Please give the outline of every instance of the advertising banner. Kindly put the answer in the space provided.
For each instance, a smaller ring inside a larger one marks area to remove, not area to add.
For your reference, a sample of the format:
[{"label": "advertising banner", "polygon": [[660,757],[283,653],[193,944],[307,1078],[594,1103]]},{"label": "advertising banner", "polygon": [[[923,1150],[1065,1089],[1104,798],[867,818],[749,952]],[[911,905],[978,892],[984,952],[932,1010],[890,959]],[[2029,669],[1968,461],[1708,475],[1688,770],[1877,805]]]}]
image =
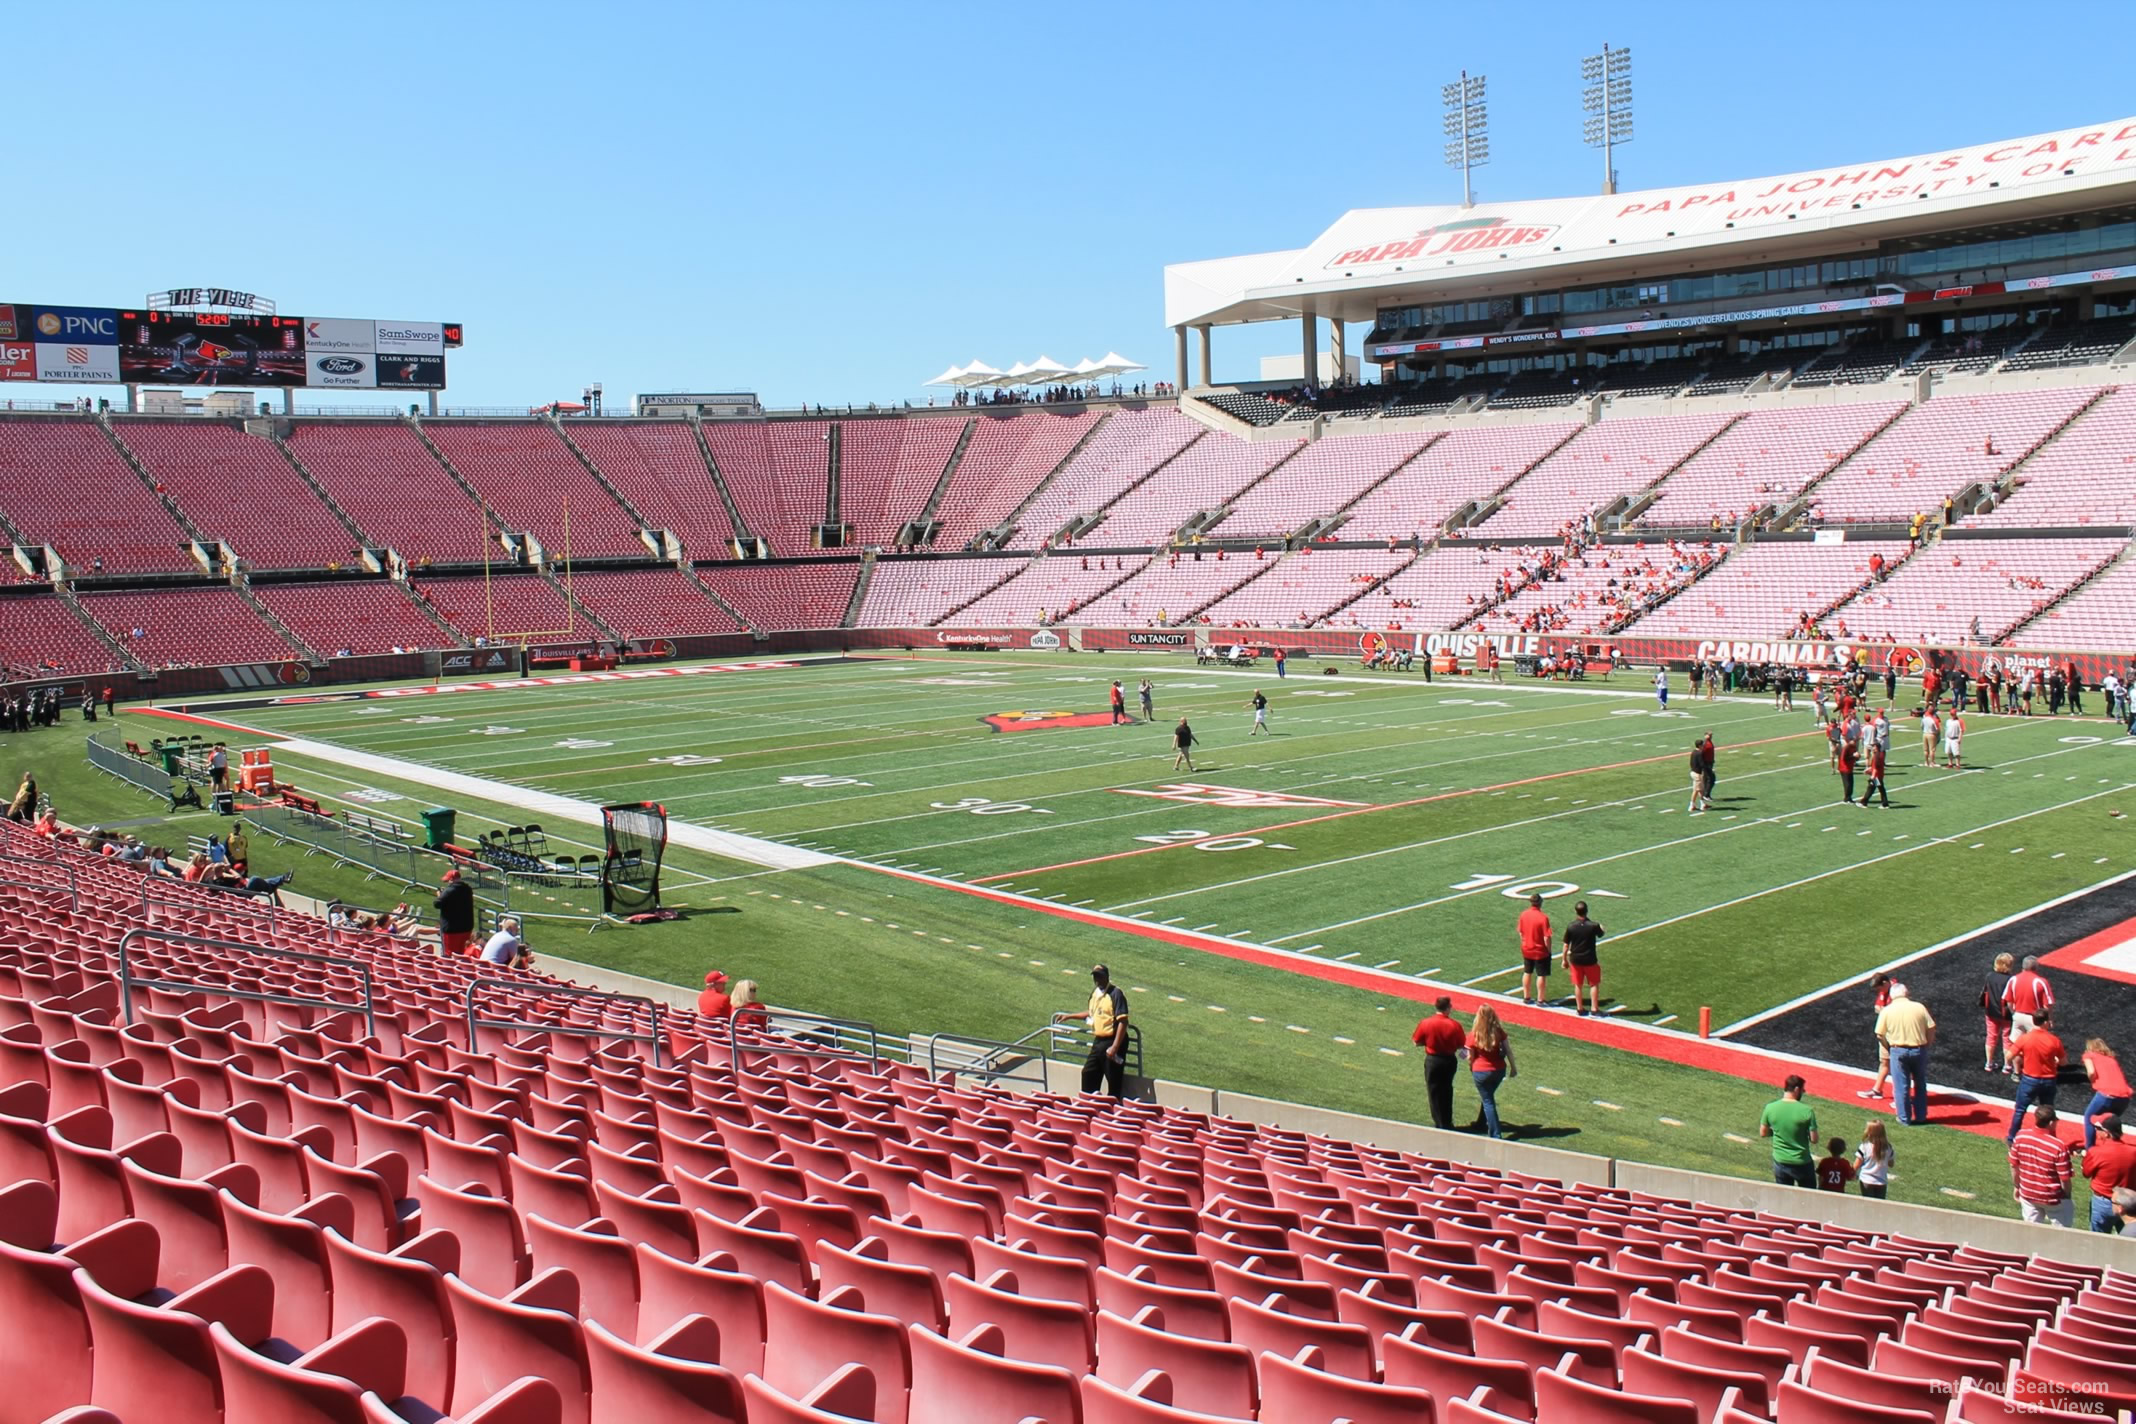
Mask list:
[{"label": "advertising banner", "polygon": [[375,350],[382,355],[425,355],[442,356],[444,349],[444,326],[438,322],[379,321],[375,323]]},{"label": "advertising banner", "polygon": [[404,389],[417,390],[444,389],[446,381],[445,358],[441,355],[394,355],[381,353],[373,359],[376,370],[376,386],[381,389]]},{"label": "advertising banner", "polygon": [[39,306],[33,309],[31,327],[39,341],[115,346],[119,340],[118,312],[114,309]]},{"label": "advertising banner", "polygon": [[37,379],[37,365],[34,345],[29,342],[0,337],[0,381],[33,381]]},{"label": "advertising banner", "polygon": [[37,360],[37,380],[47,382],[116,384],[120,379],[120,348],[115,345],[88,344],[40,339],[36,344]]},{"label": "advertising banner", "polygon": [[304,348],[312,355],[346,352],[368,354],[376,351],[375,323],[369,320],[317,318],[304,320]]},{"label": "advertising banner", "polygon": [[377,357],[368,351],[359,353],[343,352],[324,354],[308,350],[306,385],[313,388],[372,389],[378,385],[376,370]]}]

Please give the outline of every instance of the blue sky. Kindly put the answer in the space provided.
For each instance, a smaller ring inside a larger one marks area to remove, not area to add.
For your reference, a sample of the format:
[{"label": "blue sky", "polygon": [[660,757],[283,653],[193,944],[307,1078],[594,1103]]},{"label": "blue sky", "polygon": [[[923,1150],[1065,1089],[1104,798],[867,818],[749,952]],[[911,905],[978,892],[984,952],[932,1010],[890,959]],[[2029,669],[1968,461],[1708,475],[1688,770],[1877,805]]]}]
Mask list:
[{"label": "blue sky", "polygon": [[[2118,117],[2131,108],[2124,56],[2110,44],[2007,53],[2008,5],[1947,4],[1932,11],[1688,4],[1053,6],[397,4],[281,5],[215,18],[131,2],[11,15],[17,117],[8,144],[10,239],[0,251],[0,300],[121,306],[173,285],[225,285],[262,293],[296,314],[465,321],[448,404],[523,407],[603,382],[612,403],[639,391],[757,389],[769,403],[924,400],[922,382],[951,363],[1126,354],[1170,375],[1160,276],[1166,263],[1303,245],[1347,208],[1459,200],[1459,177],[1440,161],[1438,87],[1462,69],[1489,75],[1493,161],[1476,178],[1484,202],[1593,192],[1601,159],[1580,144],[1578,59],[1605,40],[1634,50],[1638,139],[1618,154],[1625,188],[1751,176],[1930,150]],[[1288,324],[1219,332],[1217,375],[1251,379],[1258,355],[1295,350]]]}]

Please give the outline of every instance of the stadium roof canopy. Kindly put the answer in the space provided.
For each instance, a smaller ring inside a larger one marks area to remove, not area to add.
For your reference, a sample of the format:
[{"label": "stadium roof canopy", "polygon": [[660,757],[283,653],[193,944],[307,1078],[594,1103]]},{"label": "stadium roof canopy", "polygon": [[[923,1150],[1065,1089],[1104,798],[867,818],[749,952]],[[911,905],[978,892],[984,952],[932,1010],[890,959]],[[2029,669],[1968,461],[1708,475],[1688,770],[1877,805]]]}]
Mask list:
[{"label": "stadium roof canopy", "polygon": [[1351,210],[1301,249],[1170,265],[1165,270],[1166,324],[1181,329],[1311,316],[1368,323],[1383,307],[1474,294],[1504,294],[1621,277],[1714,270],[1850,249],[1872,251],[1882,242],[1972,225],[2061,217],[2136,201],[2136,117],[1990,144],[1785,175],[1598,196],[1461,206],[1449,205]]}]

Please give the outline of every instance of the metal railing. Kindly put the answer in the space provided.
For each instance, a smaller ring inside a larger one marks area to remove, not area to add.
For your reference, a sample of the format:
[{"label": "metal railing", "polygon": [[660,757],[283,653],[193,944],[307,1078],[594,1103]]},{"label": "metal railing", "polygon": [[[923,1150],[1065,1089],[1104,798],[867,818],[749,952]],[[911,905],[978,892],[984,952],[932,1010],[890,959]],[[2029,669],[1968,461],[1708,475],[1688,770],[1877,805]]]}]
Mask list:
[{"label": "metal railing", "polygon": [[[660,1003],[648,997],[549,983],[535,983],[499,977],[479,977],[468,982],[465,1016],[469,1053],[478,1052],[478,1030],[485,1029],[529,1032],[650,1044],[654,1066],[660,1066],[664,1042],[660,1028]],[[645,1005],[649,1015],[649,1031],[641,1034],[627,1030],[555,1024],[534,1020],[481,1019],[476,1012],[476,991],[485,986],[508,988],[543,997],[556,996]]]},{"label": "metal railing", "polygon": [[1067,1024],[1048,1023],[1015,1041],[999,1041],[952,1033],[936,1033],[916,1037],[916,1044],[925,1043],[927,1072],[934,1077],[947,1070],[962,1078],[990,1084],[1031,1074],[1039,1092],[1050,1087],[1050,1066],[1062,1039],[1073,1039],[1079,1031]]},{"label": "metal railing", "polygon": [[[1127,1027],[1127,1037],[1122,1059],[1123,1076],[1133,1078],[1145,1076],[1144,1068],[1142,1036],[1138,1027],[1131,1020]],[[1079,1037],[1085,1031],[1066,1025],[1055,1025],[1055,1027],[1070,1028],[1070,1037]],[[1076,1061],[1071,1058],[1064,1061]]]},{"label": "metal railing", "polygon": [[[128,1025],[134,1023],[133,992],[136,988],[205,995],[291,1007],[317,1008],[336,1012],[362,1012],[368,1037],[375,1034],[375,1009],[371,966],[360,960],[305,951],[266,947],[233,940],[176,934],[152,928],[136,928],[123,935],[118,945],[119,975],[123,1014]],[[362,981],[361,1004],[235,988],[219,984],[135,977],[130,964],[131,947],[141,939],[152,939],[162,943],[231,950],[242,953],[343,967],[355,971]]]},{"label": "metal railing", "polygon": [[[884,1057],[875,1024],[759,1005],[766,1010],[765,1016],[735,1011],[725,1019],[727,1046],[733,1071],[739,1076],[751,1075],[745,1055],[809,1059],[813,1061],[880,1063]],[[780,1037],[742,1039],[744,1017],[752,1020],[752,1034],[774,1034]]]},{"label": "metal railing", "polygon": [[[73,909],[78,910],[81,904],[77,873],[72,865],[28,856],[0,855],[0,886],[16,886],[47,893],[65,893]],[[65,889],[53,883],[54,874],[64,874]]]},{"label": "metal railing", "polygon": [[152,794],[159,799],[169,799],[174,781],[188,778],[173,777],[165,772],[159,763],[134,756],[122,747],[105,740],[111,733],[91,733],[86,739],[87,758],[92,767]]},{"label": "metal railing", "polygon": [[213,901],[204,900],[189,892],[206,888],[171,876],[152,872],[143,874],[140,912],[146,921],[158,910],[197,915],[210,912],[226,916],[252,915],[271,926],[282,911],[280,903],[237,890],[217,890]]}]

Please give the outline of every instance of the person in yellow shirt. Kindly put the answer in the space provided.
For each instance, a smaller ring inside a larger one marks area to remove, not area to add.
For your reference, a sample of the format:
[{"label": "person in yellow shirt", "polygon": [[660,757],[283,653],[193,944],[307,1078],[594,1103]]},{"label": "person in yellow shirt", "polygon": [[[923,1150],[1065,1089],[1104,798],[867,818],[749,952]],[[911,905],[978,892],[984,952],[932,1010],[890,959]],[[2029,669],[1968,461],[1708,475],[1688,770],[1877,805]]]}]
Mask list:
[{"label": "person in yellow shirt", "polygon": [[1890,1001],[1878,1014],[1874,1030],[1879,1042],[1888,1048],[1894,1108],[1900,1125],[1923,1125],[1928,1121],[1927,1064],[1929,1049],[1935,1040],[1936,1024],[1926,1007],[1912,1000],[1906,984],[1892,984]]},{"label": "person in yellow shirt", "polygon": [[1096,1092],[1101,1082],[1114,1098],[1124,1097],[1124,1058],[1130,1010],[1124,992],[1111,982],[1108,966],[1100,963],[1091,972],[1094,987],[1087,1010],[1079,1013],[1055,1013],[1054,1022],[1080,1020],[1088,1022],[1094,1038],[1082,1073],[1082,1092]]}]

